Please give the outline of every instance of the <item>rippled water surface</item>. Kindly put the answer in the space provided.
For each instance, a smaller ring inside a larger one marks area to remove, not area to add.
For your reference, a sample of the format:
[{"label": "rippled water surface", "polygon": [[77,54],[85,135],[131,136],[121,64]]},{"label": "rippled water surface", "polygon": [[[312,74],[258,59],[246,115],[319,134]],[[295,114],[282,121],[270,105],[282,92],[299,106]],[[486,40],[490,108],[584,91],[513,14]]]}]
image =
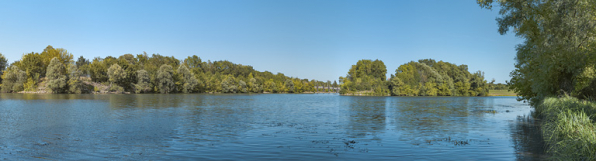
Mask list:
[{"label": "rippled water surface", "polygon": [[330,94],[267,94],[245,95],[205,95],[201,94],[185,95],[180,94],[164,95],[46,95],[24,94],[0,94],[0,159],[17,160],[45,159],[52,160],[272,160],[484,160],[535,160],[544,159],[543,148],[537,123],[530,115],[532,109],[526,104],[516,101],[514,97],[355,97]]}]

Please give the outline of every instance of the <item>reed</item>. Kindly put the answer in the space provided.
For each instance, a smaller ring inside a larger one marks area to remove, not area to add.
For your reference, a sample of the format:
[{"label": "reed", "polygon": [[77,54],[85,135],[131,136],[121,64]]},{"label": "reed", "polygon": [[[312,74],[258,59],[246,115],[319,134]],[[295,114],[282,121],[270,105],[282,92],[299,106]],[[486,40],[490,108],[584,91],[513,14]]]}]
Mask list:
[{"label": "reed", "polygon": [[596,160],[596,125],[593,120],[596,119],[596,103],[571,97],[563,97],[561,98],[546,98],[535,110],[544,118],[542,131],[544,140],[548,147],[547,151],[554,160]]}]

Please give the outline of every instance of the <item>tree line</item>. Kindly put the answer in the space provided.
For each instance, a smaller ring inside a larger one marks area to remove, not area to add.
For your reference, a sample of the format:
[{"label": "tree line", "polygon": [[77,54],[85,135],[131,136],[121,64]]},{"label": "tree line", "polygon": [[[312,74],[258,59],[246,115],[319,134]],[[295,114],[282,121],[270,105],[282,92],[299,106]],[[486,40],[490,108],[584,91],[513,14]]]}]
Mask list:
[{"label": "tree line", "polygon": [[359,60],[348,72],[347,76],[339,78],[341,86],[340,94],[354,94],[377,95],[410,96],[487,96],[489,91],[489,84],[484,78],[484,73],[480,71],[469,73],[467,65],[456,65],[451,63],[440,61],[438,62],[432,59],[422,59],[417,62],[413,61],[400,65],[390,77],[386,78],[387,68],[381,60]]},{"label": "tree line", "polygon": [[118,57],[108,56],[104,58],[97,57],[90,60],[81,56],[75,61],[72,54],[65,49],[48,46],[40,53],[33,52],[24,54],[21,59],[8,65],[5,57],[0,54],[0,91],[5,93],[25,91],[36,91],[40,86],[44,86],[46,90],[52,93],[82,93],[97,92],[101,89],[91,84],[100,84],[108,87],[108,92],[120,93],[124,92],[137,93],[264,93],[293,93],[316,92],[333,92],[334,87],[338,87],[337,82],[312,80],[289,77],[281,73],[274,74],[268,71],[263,72],[257,71],[251,66],[233,63],[225,60],[221,61],[202,61],[200,57],[193,55],[181,60],[177,59],[172,56],[163,56],[159,54],[125,54]]}]

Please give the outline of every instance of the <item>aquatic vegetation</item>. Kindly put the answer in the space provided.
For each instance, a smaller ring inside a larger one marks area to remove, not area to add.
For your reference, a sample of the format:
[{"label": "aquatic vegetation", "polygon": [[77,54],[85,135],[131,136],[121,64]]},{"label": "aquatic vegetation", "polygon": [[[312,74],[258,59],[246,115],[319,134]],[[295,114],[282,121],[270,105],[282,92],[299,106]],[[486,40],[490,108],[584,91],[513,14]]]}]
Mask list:
[{"label": "aquatic vegetation", "polygon": [[561,98],[546,98],[541,105],[537,107],[538,114],[542,116],[546,119],[543,123],[543,127],[542,130],[545,142],[549,147],[546,151],[552,155],[553,159],[560,160],[596,160],[596,124],[593,122],[596,117],[596,103],[578,99],[571,97],[563,97]]}]

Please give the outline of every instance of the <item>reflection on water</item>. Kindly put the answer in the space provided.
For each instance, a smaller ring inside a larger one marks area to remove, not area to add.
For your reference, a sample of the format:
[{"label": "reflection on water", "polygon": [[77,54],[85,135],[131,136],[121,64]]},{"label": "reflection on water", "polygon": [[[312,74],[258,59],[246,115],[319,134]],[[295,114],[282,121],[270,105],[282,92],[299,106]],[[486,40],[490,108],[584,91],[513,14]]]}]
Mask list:
[{"label": "reflection on water", "polygon": [[347,133],[350,138],[362,138],[367,135],[371,135],[375,136],[385,130],[386,122],[386,101],[384,97],[363,97],[358,99],[347,99],[350,101],[346,101],[347,105],[347,114],[348,124]]},{"label": "reflection on water", "polygon": [[545,145],[542,139],[535,139],[538,138],[542,138],[542,133],[540,127],[540,120],[537,120],[532,117],[534,113],[527,115],[518,116],[516,121],[510,124],[512,131],[511,136],[514,143],[514,147],[516,150],[516,157],[520,160],[546,160],[548,157],[544,155],[544,147]]},{"label": "reflection on water", "polygon": [[45,159],[56,160],[72,159],[79,160],[280,160],[370,160],[483,160],[487,159],[504,160],[539,160],[544,158],[540,132],[535,120],[529,116],[531,109],[528,105],[515,101],[515,97],[353,97],[330,94],[293,94],[222,95],[184,94],[160,95],[54,95],[32,94],[0,94],[0,159],[17,160]]}]

